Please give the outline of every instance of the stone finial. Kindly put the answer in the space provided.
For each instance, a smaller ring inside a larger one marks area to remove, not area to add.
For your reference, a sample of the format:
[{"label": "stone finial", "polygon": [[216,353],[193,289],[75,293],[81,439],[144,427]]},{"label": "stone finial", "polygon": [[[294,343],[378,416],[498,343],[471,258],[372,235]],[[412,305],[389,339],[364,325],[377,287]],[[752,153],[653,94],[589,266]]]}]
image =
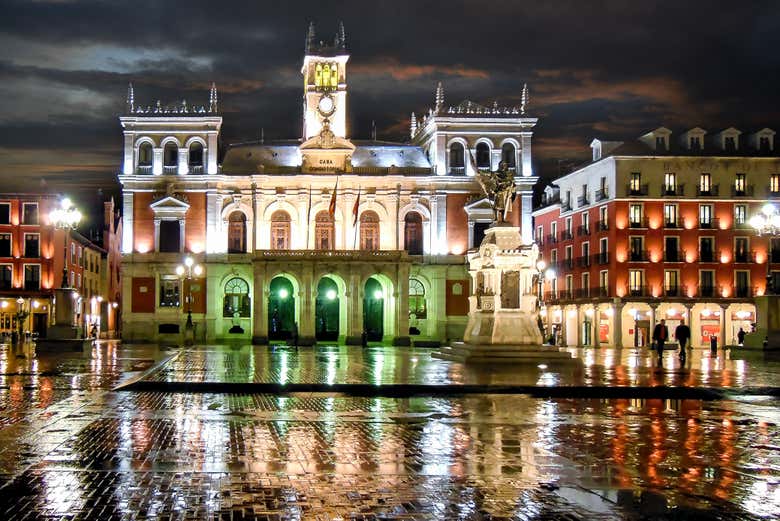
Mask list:
[{"label": "stone finial", "polygon": [[305,52],[308,54],[316,44],[316,40],[315,25],[313,21],[311,21],[308,30],[306,38],[305,47]]},{"label": "stone finial", "polygon": [[129,83],[127,92],[126,105],[126,109],[128,113],[134,112],[134,91],[133,84]]},{"label": "stone finial", "polygon": [[210,91],[209,98],[209,112],[218,112],[218,98],[216,85],[213,81]]},{"label": "stone finial", "polygon": [[521,98],[521,104],[520,111],[522,115],[525,115],[528,107],[528,103],[529,101],[528,96],[528,92],[527,83],[524,83]]},{"label": "stone finial", "polygon": [[346,49],[346,44],[345,31],[343,21],[339,21],[339,27],[337,37],[338,43],[337,48],[344,50]]},{"label": "stone finial", "polygon": [[416,116],[414,112],[411,113],[410,128],[410,133],[412,138],[414,137],[417,132],[417,123]]},{"label": "stone finial", "polygon": [[437,86],[435,100],[435,110],[438,112],[441,107],[443,106],[444,102],[444,92],[443,87],[440,81]]}]

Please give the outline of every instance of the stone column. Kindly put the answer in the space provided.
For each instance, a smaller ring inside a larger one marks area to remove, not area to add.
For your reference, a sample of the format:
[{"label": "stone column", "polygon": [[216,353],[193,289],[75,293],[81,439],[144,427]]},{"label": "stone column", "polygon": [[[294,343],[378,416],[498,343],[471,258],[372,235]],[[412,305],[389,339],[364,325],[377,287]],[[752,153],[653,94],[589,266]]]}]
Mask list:
[{"label": "stone column", "polygon": [[268,324],[267,308],[266,277],[266,268],[265,263],[257,262],[253,263],[253,285],[253,326],[252,340],[253,344],[267,344],[268,340],[268,332],[267,328]]},{"label": "stone column", "polygon": [[345,298],[347,305],[347,325],[345,343],[349,345],[361,345],[362,323],[362,315],[363,289],[360,285],[360,274],[355,272],[355,268],[353,264],[346,280],[346,287]]},{"label": "stone column", "polygon": [[[134,193],[126,190],[122,193],[123,201],[123,225],[121,249],[122,253],[132,253],[134,250],[134,235],[133,231],[134,225],[134,220],[133,216],[134,212]],[[123,307],[123,309],[131,309],[128,307]]]},{"label": "stone column", "polygon": [[396,320],[395,319],[396,326],[395,337],[393,341],[393,345],[411,345],[409,334],[409,309],[408,298],[409,264],[404,262],[398,262],[396,272],[396,279],[393,283]]},{"label": "stone column", "polygon": [[314,301],[316,297],[316,289],[313,279],[314,275],[313,273],[314,267],[313,263],[307,263],[302,266],[300,281],[300,291],[298,296],[298,300],[300,307],[298,329],[299,327],[299,345],[313,345],[315,340],[315,324]]},{"label": "stone column", "polygon": [[153,164],[152,171],[153,175],[161,175],[163,171],[163,148],[157,147],[153,147]]},{"label": "stone column", "polygon": [[592,344],[594,348],[600,348],[600,340],[599,336],[600,332],[600,318],[601,316],[600,311],[600,307],[597,303],[593,308],[594,312],[592,323]]},{"label": "stone column", "polygon": [[695,332],[693,324],[693,304],[684,304],[686,311],[687,319],[686,323],[690,330],[691,336],[688,346],[693,347]]},{"label": "stone column", "polygon": [[178,167],[177,171],[178,175],[184,175],[188,174],[189,170],[188,160],[189,158],[189,150],[186,148],[178,148]]},{"label": "stone column", "polygon": [[523,177],[533,177],[532,157],[531,150],[531,145],[532,131],[520,132],[521,138],[521,167],[520,172]]},{"label": "stone column", "polygon": [[612,316],[613,320],[614,329],[613,333],[614,343],[614,347],[619,348],[623,348],[622,329],[622,313],[624,304],[618,297],[614,301],[614,311]]},{"label": "stone column", "polygon": [[577,327],[576,336],[576,346],[579,348],[583,347],[583,342],[582,325],[583,319],[582,317],[584,313],[581,306],[575,304],[576,316],[576,329]]},{"label": "stone column", "polygon": [[124,147],[123,174],[128,175],[135,173],[135,157],[136,150],[133,141],[134,136],[128,133],[124,135]]},{"label": "stone column", "polygon": [[204,155],[206,155],[207,161],[207,174],[213,175],[218,173],[217,157],[218,153],[218,136],[217,132],[210,132],[208,136],[208,146],[204,150]]},{"label": "stone column", "polygon": [[721,312],[719,321],[720,333],[718,341],[718,346],[723,347],[727,344],[728,336],[726,330],[726,313],[728,306],[727,304],[723,304],[719,304]]},{"label": "stone column", "polygon": [[208,189],[206,196],[206,238],[205,251],[208,253],[214,253],[226,251],[226,237],[220,233],[221,228],[220,224],[221,218],[221,199],[217,194],[215,189]]}]

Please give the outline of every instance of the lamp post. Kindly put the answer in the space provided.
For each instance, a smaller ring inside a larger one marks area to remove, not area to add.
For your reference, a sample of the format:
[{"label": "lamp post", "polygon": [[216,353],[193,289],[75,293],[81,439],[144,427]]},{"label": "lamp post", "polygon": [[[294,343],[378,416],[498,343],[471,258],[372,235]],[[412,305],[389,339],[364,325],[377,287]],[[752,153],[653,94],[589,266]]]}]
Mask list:
[{"label": "lamp post", "polygon": [[185,327],[188,333],[192,333],[193,329],[192,314],[192,282],[193,275],[200,276],[203,272],[203,267],[195,262],[193,258],[189,256],[185,257],[183,265],[178,265],[176,268],[176,274],[184,280],[187,281],[188,288],[187,295],[187,319]]},{"label": "lamp post", "polygon": [[65,231],[63,242],[64,242],[64,259],[61,288],[69,288],[67,263],[68,257],[68,241],[69,231],[77,226],[80,221],[82,216],[79,210],[74,207],[70,199],[66,197],[61,200],[60,208],[53,210],[50,214],[50,221],[57,229],[61,229]]},{"label": "lamp post", "polygon": [[23,343],[24,335],[24,322],[30,314],[29,310],[25,309],[24,304],[24,299],[20,296],[16,301],[17,305],[16,316],[19,335],[19,341]]},{"label": "lamp post", "polygon": [[753,216],[750,220],[750,224],[755,230],[758,236],[764,235],[768,237],[766,286],[765,295],[775,294],[775,289],[772,284],[771,263],[771,239],[780,237],[780,214],[775,206],[770,203],[766,203],[762,208],[761,213]]}]

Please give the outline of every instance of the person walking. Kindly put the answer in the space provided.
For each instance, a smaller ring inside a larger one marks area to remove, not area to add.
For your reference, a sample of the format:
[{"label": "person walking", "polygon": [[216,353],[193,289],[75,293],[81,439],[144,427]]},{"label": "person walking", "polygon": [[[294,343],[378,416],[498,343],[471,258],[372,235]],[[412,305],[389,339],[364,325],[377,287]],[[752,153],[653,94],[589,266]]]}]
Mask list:
[{"label": "person walking", "polygon": [[668,329],[665,323],[665,319],[661,319],[660,323],[655,326],[653,333],[652,339],[655,343],[658,354],[658,366],[662,366],[662,358],[664,349],[664,345],[668,337]]},{"label": "person walking", "polygon": [[675,337],[678,343],[680,348],[679,358],[682,363],[684,363],[686,359],[687,353],[687,345],[689,341],[690,337],[690,331],[689,327],[685,324],[684,319],[681,319],[680,323],[675,329]]},{"label": "person walking", "polygon": [[741,326],[737,334],[738,343],[741,347],[744,343],[744,339],[746,335],[746,333],[743,329]]}]

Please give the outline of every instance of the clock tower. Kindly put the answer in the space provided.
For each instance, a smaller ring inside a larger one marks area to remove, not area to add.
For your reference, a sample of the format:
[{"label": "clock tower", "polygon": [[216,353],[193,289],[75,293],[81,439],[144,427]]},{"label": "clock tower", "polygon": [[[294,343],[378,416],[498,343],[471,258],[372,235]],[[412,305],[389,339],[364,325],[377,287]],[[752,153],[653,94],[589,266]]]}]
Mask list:
[{"label": "clock tower", "polygon": [[314,24],[311,23],[307,34],[304,60],[301,72],[304,78],[303,117],[303,141],[319,135],[325,125],[337,138],[346,138],[346,66],[349,56],[346,50],[345,34],[343,24],[339,23],[339,29],[332,42],[327,43],[316,39]]}]

